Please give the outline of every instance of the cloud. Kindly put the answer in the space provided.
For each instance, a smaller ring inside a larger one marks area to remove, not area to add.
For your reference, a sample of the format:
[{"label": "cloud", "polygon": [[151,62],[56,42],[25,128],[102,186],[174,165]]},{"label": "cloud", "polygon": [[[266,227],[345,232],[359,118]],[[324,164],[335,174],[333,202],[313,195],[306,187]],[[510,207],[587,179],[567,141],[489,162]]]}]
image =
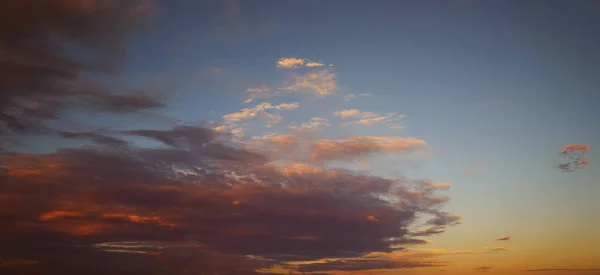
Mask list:
[{"label": "cloud", "polygon": [[581,269],[573,268],[544,268],[540,269],[533,269],[523,270],[521,271],[528,272],[554,272],[558,271],[575,272],[579,272],[596,271],[600,271],[600,268]]},{"label": "cloud", "polygon": [[318,61],[312,61],[308,59],[304,59],[293,57],[284,57],[277,60],[277,68],[287,69],[305,67],[314,68],[319,67],[323,67],[326,65],[322,62]]},{"label": "cloud", "polygon": [[434,227],[428,228],[424,230],[416,232],[411,233],[412,236],[428,236],[440,234],[444,232],[445,232],[445,227],[440,226],[436,226]]},{"label": "cloud", "polygon": [[271,94],[269,93],[270,89],[267,85],[263,85],[253,88],[249,88],[245,91],[248,95],[248,99],[245,100],[244,103],[249,103],[258,98],[267,98],[271,97]]},{"label": "cloud", "polygon": [[363,93],[357,94],[349,93],[343,97],[344,101],[348,102],[357,99],[359,97],[369,97],[373,95],[369,93]]},{"label": "cloud", "polygon": [[318,96],[326,96],[330,95],[339,89],[336,78],[336,73],[335,73],[328,69],[325,69],[317,71],[308,73],[304,75],[296,75],[293,80],[289,83],[284,83],[283,87],[279,88],[283,91],[291,91],[310,94]]},{"label": "cloud", "polygon": [[507,241],[511,239],[511,236],[507,236],[505,237],[497,238],[496,241]]},{"label": "cloud", "polygon": [[348,118],[357,117],[361,115],[361,112],[357,109],[347,109],[345,110],[339,110],[334,112],[333,115],[336,116],[343,118]]},{"label": "cloud", "polygon": [[351,160],[377,153],[392,153],[409,152],[418,148],[427,146],[427,143],[423,140],[411,138],[395,137],[367,136],[357,136],[338,140],[321,139],[312,142],[311,159],[319,161],[336,160]]},{"label": "cloud", "polygon": [[72,132],[58,131],[58,135],[64,138],[77,139],[87,139],[92,141],[100,145],[111,146],[115,147],[124,146],[128,144],[127,142],[120,139],[103,134],[94,132]]},{"label": "cloud", "polygon": [[267,102],[263,102],[251,108],[244,108],[237,112],[229,114],[223,116],[223,118],[227,123],[237,122],[253,118],[267,110],[291,110],[295,109],[299,107],[299,102],[282,103],[278,105],[273,105]]},{"label": "cloud", "polygon": [[[140,148],[128,143],[119,148],[107,147],[71,148],[48,154],[3,153],[0,175],[0,242],[0,254],[8,258],[23,258],[38,261],[29,274],[56,274],[67,267],[74,272],[89,274],[147,274],[153,272],[160,274],[176,274],[184,272],[218,272],[222,274],[258,274],[258,270],[280,266],[292,267],[292,261],[318,261],[331,258],[339,259],[338,265],[304,266],[302,270],[353,270],[375,266],[391,268],[415,267],[432,265],[401,258],[361,260],[354,259],[370,253],[388,253],[406,246],[425,243],[411,238],[406,227],[414,223],[418,214],[435,212],[442,202],[426,202],[425,198],[411,195],[415,189],[427,193],[435,191],[418,184],[411,186],[404,180],[394,180],[342,169],[327,169],[299,164],[276,167],[267,156],[238,144],[228,136],[205,127],[181,125],[167,130],[142,129],[124,132],[120,134],[147,137],[165,144],[162,148]],[[281,146],[294,145],[295,136],[272,135],[263,139]]]},{"label": "cloud", "polygon": [[317,67],[324,67],[325,65],[324,63],[316,61],[307,61],[305,64],[306,67],[314,68]]},{"label": "cloud", "polygon": [[565,145],[559,155],[564,162],[560,164],[556,167],[564,172],[572,172],[583,168],[589,166],[588,154],[591,148],[588,144],[570,144],[569,145]]},{"label": "cloud", "polygon": [[479,266],[474,269],[474,270],[483,272],[487,272],[491,270],[493,268],[490,266]]},{"label": "cloud", "polygon": [[321,127],[329,126],[328,120],[324,118],[318,117],[313,117],[309,122],[303,123],[299,126],[289,126],[290,129],[301,132],[313,132],[320,128]]},{"label": "cloud", "polygon": [[[337,116],[343,119],[357,118],[356,120],[348,121],[342,123],[341,126],[344,126],[352,124],[360,124],[369,126],[374,124],[381,123],[388,123],[401,120],[404,116],[404,115],[393,112],[381,115],[376,113],[370,112],[363,112],[357,109],[347,109],[345,110],[340,110],[333,112],[334,116]],[[391,125],[394,127],[402,127],[397,125]]]},{"label": "cloud", "polygon": [[[56,118],[61,110],[76,107],[82,107],[111,112],[126,112],[149,108],[161,107],[162,103],[145,91],[135,91],[119,93],[110,92],[106,87],[88,81],[81,76],[113,73],[125,56],[126,41],[140,31],[153,12],[153,7],[149,1],[74,1],[50,0],[42,2],[28,0],[15,2],[3,2],[0,7],[0,24],[11,27],[12,31],[5,31],[0,34],[0,45],[4,57],[0,62],[0,121],[6,127],[5,131],[20,132],[43,128],[43,121]],[[83,52],[87,54],[80,57],[66,53],[75,51]]]},{"label": "cloud", "polygon": [[495,247],[497,248],[492,248],[486,251],[491,252],[497,252],[510,251],[511,249],[503,247]]}]

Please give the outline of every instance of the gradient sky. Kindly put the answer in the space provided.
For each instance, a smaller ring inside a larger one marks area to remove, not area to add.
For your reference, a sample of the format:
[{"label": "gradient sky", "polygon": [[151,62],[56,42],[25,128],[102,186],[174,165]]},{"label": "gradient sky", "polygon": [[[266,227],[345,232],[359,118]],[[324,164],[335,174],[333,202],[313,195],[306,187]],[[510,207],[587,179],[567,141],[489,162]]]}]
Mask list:
[{"label": "gradient sky", "polygon": [[[89,104],[60,107],[56,117],[32,116],[54,131],[73,131],[101,133],[127,140],[140,147],[154,147],[165,141],[148,134],[124,135],[124,131],[142,129],[166,130],[177,125],[197,125],[208,121],[214,130],[223,133],[234,131],[230,138],[251,151],[258,150],[284,166],[296,161],[317,169],[343,168],[386,178],[402,177],[434,183],[451,183],[452,187],[441,194],[452,198],[439,208],[460,217],[461,224],[446,227],[444,233],[423,235],[428,244],[410,245],[406,252],[393,252],[386,257],[433,260],[439,267],[378,268],[349,271],[323,270],[317,271],[332,274],[426,274],[474,274],[526,274],[537,269],[540,274],[600,274],[600,224],[596,213],[600,206],[600,170],[595,167],[600,160],[594,149],[600,147],[600,33],[600,5],[595,1],[313,1],[157,1],[145,3],[148,25],[123,39],[123,51],[116,55],[118,70],[110,74],[79,68],[76,74],[118,95],[134,89],[159,97],[161,105],[128,113],[105,106],[95,109]],[[427,142],[427,146],[400,150],[393,146],[322,160],[304,158],[267,142],[277,135],[290,135],[302,142],[345,139],[360,136],[411,138]],[[5,150],[33,154],[55,154],[57,148],[80,147],[88,141],[42,134],[33,130],[14,134],[8,129]],[[575,171],[565,172],[556,167],[564,160],[557,155],[569,144],[588,145],[587,163]],[[0,267],[15,272],[30,265],[2,250]],[[0,106],[4,112],[9,109],[3,100],[39,96],[6,92],[15,86],[3,85]],[[72,60],[85,60],[87,44],[83,43],[66,54]],[[10,188],[0,184],[0,205],[15,207],[9,200]],[[287,274],[292,269],[273,266],[255,271]],[[248,110],[266,101],[271,106],[248,118]],[[302,130],[296,128],[316,117],[323,125]],[[71,12],[86,11],[74,1],[53,1],[74,8]],[[8,36],[0,49],[16,56],[7,40],[17,38]],[[243,119],[230,119],[244,108],[248,109]],[[40,15],[18,8],[30,19]],[[354,110],[346,118],[335,111]],[[295,102],[298,107],[272,107]],[[424,258],[410,255],[421,252],[430,255]],[[131,24],[130,20],[115,21],[119,24]],[[304,65],[291,66],[291,60]],[[510,240],[495,240],[510,235]],[[14,5],[5,0],[1,6]]]}]

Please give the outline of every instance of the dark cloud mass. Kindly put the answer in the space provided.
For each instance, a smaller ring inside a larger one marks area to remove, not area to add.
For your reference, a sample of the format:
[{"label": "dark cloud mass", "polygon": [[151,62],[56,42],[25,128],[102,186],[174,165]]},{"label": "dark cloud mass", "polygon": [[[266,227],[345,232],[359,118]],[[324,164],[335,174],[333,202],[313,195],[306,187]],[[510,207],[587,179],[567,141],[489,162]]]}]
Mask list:
[{"label": "dark cloud mass", "polygon": [[[130,133],[155,138],[171,146],[159,149],[141,149],[124,143],[119,147],[94,147],[75,149],[63,149],[53,154],[33,155],[14,153],[4,154],[0,201],[1,255],[5,258],[18,258],[39,261],[36,265],[21,268],[37,270],[38,274],[51,274],[55,268],[65,268],[76,263],[73,270],[84,270],[86,265],[95,266],[110,260],[125,263],[112,265],[116,273],[129,271],[153,270],[154,262],[143,265],[130,264],[146,257],[164,257],[166,272],[174,272],[178,268],[194,268],[207,257],[229,257],[250,275],[260,266],[271,266],[289,261],[317,260],[323,258],[357,257],[370,252],[391,252],[391,246],[403,246],[424,243],[410,238],[407,228],[419,212],[428,212],[433,205],[421,203],[423,198],[412,196],[406,181],[401,182],[340,170],[330,174],[290,175],[268,165],[266,158],[228,143],[228,138],[203,127],[184,126],[164,131],[139,130]],[[312,265],[295,267],[300,270],[325,270],[330,267],[340,270],[354,270],[376,266],[390,268],[430,266],[422,263],[349,260],[325,266]],[[438,224],[446,224],[455,220],[442,211]],[[115,244],[109,249],[96,245],[108,242]],[[145,246],[124,244],[131,241],[144,242]],[[79,134],[94,139],[94,134]],[[163,247],[152,252],[148,247]]]},{"label": "dark cloud mass", "polygon": [[88,107],[94,109],[115,112],[133,111],[141,109],[159,107],[164,104],[145,91],[138,91],[114,93],[103,85],[86,80],[85,75],[113,73],[125,56],[125,42],[143,26],[153,12],[152,4],[148,1],[123,1],[111,0],[101,1],[49,0],[45,1],[27,0],[20,1],[0,0],[0,123],[2,132],[20,132],[43,128],[43,120],[57,117],[60,110],[72,107]]},{"label": "dark cloud mass", "polygon": [[[277,270],[326,274],[334,270],[352,271],[379,268],[414,268],[440,265],[407,258],[361,258],[374,253],[384,254],[427,242],[412,237],[441,233],[447,226],[458,224],[461,217],[439,210],[448,198],[434,195],[441,187],[403,179],[389,179],[342,169],[296,170],[299,166],[279,167],[268,157],[241,144],[228,134],[215,132],[207,125],[182,125],[164,130],[155,129],[90,131],[75,132],[48,128],[46,121],[60,118],[60,112],[74,108],[85,108],[117,114],[165,106],[161,99],[146,91],[113,92],[105,85],[96,83],[85,77],[115,72],[125,54],[125,44],[153,14],[153,5],[149,1],[89,0],[0,0],[0,137],[11,134],[52,134],[61,138],[92,141],[92,146],[64,148],[50,154],[27,154],[0,148],[0,274],[236,274],[275,274]],[[390,149],[401,151],[425,144],[419,140],[384,140],[379,137],[364,137],[351,148],[359,154]],[[420,214],[432,215],[423,234],[408,232]],[[123,136],[152,139],[165,145],[142,149],[133,141],[126,141]],[[325,263],[292,264],[291,261],[318,261],[326,258],[337,258]],[[322,143],[320,149],[330,152],[341,145]]]}]

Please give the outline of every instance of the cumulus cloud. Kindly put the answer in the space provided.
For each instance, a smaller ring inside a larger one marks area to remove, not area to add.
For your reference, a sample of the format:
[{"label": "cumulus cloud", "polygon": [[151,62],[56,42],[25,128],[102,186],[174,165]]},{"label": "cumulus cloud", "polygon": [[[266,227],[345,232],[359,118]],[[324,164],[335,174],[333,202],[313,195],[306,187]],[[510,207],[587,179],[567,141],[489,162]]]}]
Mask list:
[{"label": "cumulus cloud", "polygon": [[[3,1],[0,5],[0,25],[8,27],[0,32],[0,45],[3,57],[0,62],[0,124],[4,124],[4,132],[21,132],[43,128],[44,120],[57,118],[60,111],[67,108],[82,107],[111,112],[126,112],[164,106],[148,91],[125,91],[118,93],[111,91],[104,86],[85,79],[83,75],[105,74],[114,72],[125,56],[125,44],[144,24],[152,15],[153,7],[149,1],[70,1],[58,0],[40,1],[27,0],[23,1]],[[84,56],[77,56],[69,54],[74,49],[88,54]]]},{"label": "cumulus cloud", "polygon": [[282,103],[278,105],[273,105],[267,102],[263,102],[251,108],[244,108],[237,112],[229,114],[223,116],[223,119],[227,122],[231,123],[251,119],[259,115],[259,114],[263,114],[266,110],[291,110],[295,109],[299,107],[299,102]]},{"label": "cumulus cloud", "polygon": [[296,75],[291,82],[286,82],[280,89],[283,91],[290,91],[310,94],[318,96],[326,96],[330,95],[338,90],[338,86],[336,78],[336,73],[328,69],[325,69],[307,73],[308,74],[303,75]]},{"label": "cumulus cloud", "polygon": [[297,126],[289,126],[290,129],[301,132],[313,132],[317,130],[322,127],[329,126],[328,120],[324,118],[318,117],[314,117],[308,122],[302,123],[301,125]]},{"label": "cumulus cloud", "polygon": [[[39,261],[30,274],[53,274],[64,268],[88,274],[120,274],[126,266],[129,274],[146,274],[151,270],[168,274],[180,272],[218,272],[222,274],[259,274],[259,270],[282,266],[296,270],[357,270],[370,267],[397,268],[427,266],[431,265],[401,257],[392,258],[358,259],[367,253],[388,253],[406,246],[425,243],[411,238],[406,227],[413,223],[419,214],[435,212],[441,202],[425,202],[425,198],[411,195],[416,189],[426,193],[436,191],[420,183],[410,187],[403,182],[341,169],[327,169],[299,163],[281,166],[274,165],[268,157],[237,144],[227,136],[204,126],[179,126],[166,130],[139,129],[120,133],[151,138],[166,145],[159,148],[139,148],[125,142],[121,148],[101,147],[63,149],[50,154],[7,153],[3,155],[0,183],[3,192],[0,196],[0,253],[4,256]],[[294,136],[270,135],[260,139],[294,148]],[[319,261],[327,258],[340,259],[335,265],[293,265],[298,261]]]},{"label": "cumulus cloud", "polygon": [[562,159],[562,163],[557,166],[557,167],[564,172],[570,172],[589,166],[588,154],[590,150],[590,146],[586,144],[570,144],[564,146],[562,151],[558,154]]},{"label": "cumulus cloud", "polygon": [[311,142],[311,159],[320,161],[333,160],[353,160],[357,158],[370,155],[376,153],[390,153],[409,152],[415,149],[427,146],[427,143],[423,140],[411,138],[395,137],[369,136],[358,136],[337,140],[322,139]]},{"label": "cumulus cloud", "polygon": [[497,238],[496,241],[507,241],[511,239],[511,236],[507,236],[505,237]]},{"label": "cumulus cloud", "polygon": [[322,62],[318,61],[312,61],[308,59],[305,59],[293,57],[284,57],[277,60],[277,68],[287,69],[294,68],[307,67],[312,68],[319,67],[323,67],[326,65]]}]

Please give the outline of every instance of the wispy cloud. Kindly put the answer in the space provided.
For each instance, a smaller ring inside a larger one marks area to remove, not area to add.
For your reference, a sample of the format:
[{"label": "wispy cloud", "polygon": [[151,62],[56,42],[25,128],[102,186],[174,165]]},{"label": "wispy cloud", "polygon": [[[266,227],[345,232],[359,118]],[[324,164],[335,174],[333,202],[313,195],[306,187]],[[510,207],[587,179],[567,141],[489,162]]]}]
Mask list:
[{"label": "wispy cloud", "polygon": [[280,89],[284,91],[291,91],[309,94],[319,96],[326,96],[330,95],[338,90],[338,86],[336,78],[337,74],[328,69],[318,70],[319,71],[310,72],[304,75],[296,75],[291,82],[285,83]]},{"label": "wispy cloud", "polygon": [[369,97],[373,95],[369,93],[363,93],[357,94],[349,93],[342,98],[347,102],[357,99],[359,97]]},{"label": "wispy cloud", "polygon": [[289,126],[290,129],[301,132],[313,132],[317,130],[322,127],[329,126],[328,120],[324,118],[318,117],[314,117],[308,122],[302,123],[301,125],[297,126]]},{"label": "wispy cloud", "polygon": [[427,143],[423,140],[411,138],[395,137],[369,136],[358,136],[337,140],[322,139],[312,142],[312,160],[353,160],[359,157],[369,155],[375,153],[390,153],[407,152],[418,148],[427,146]]},{"label": "wispy cloud", "polygon": [[251,108],[244,108],[237,112],[229,114],[223,116],[223,119],[227,122],[231,123],[232,122],[237,122],[253,118],[267,110],[291,110],[295,109],[299,107],[299,102],[282,103],[278,105],[273,105],[267,102],[263,102]]},{"label": "wispy cloud", "polygon": [[249,103],[253,101],[254,99],[263,98],[268,98],[272,96],[270,93],[270,89],[267,85],[263,85],[256,87],[247,89],[246,92],[248,95],[248,99],[245,100],[244,103]]},{"label": "wispy cloud", "polygon": [[361,115],[361,112],[357,109],[347,109],[345,110],[339,110],[334,112],[333,115],[336,116],[346,119],[349,118],[357,117]]},{"label": "wispy cloud", "polygon": [[[392,112],[384,114],[379,114],[372,112],[363,112],[357,109],[347,109],[345,110],[340,110],[333,112],[334,115],[346,120],[354,118],[356,119],[347,121],[341,123],[341,126],[344,126],[352,124],[360,124],[368,126],[380,123],[387,124],[399,121],[405,116],[396,112]],[[402,126],[396,125],[390,125],[396,127],[400,127]]]}]

